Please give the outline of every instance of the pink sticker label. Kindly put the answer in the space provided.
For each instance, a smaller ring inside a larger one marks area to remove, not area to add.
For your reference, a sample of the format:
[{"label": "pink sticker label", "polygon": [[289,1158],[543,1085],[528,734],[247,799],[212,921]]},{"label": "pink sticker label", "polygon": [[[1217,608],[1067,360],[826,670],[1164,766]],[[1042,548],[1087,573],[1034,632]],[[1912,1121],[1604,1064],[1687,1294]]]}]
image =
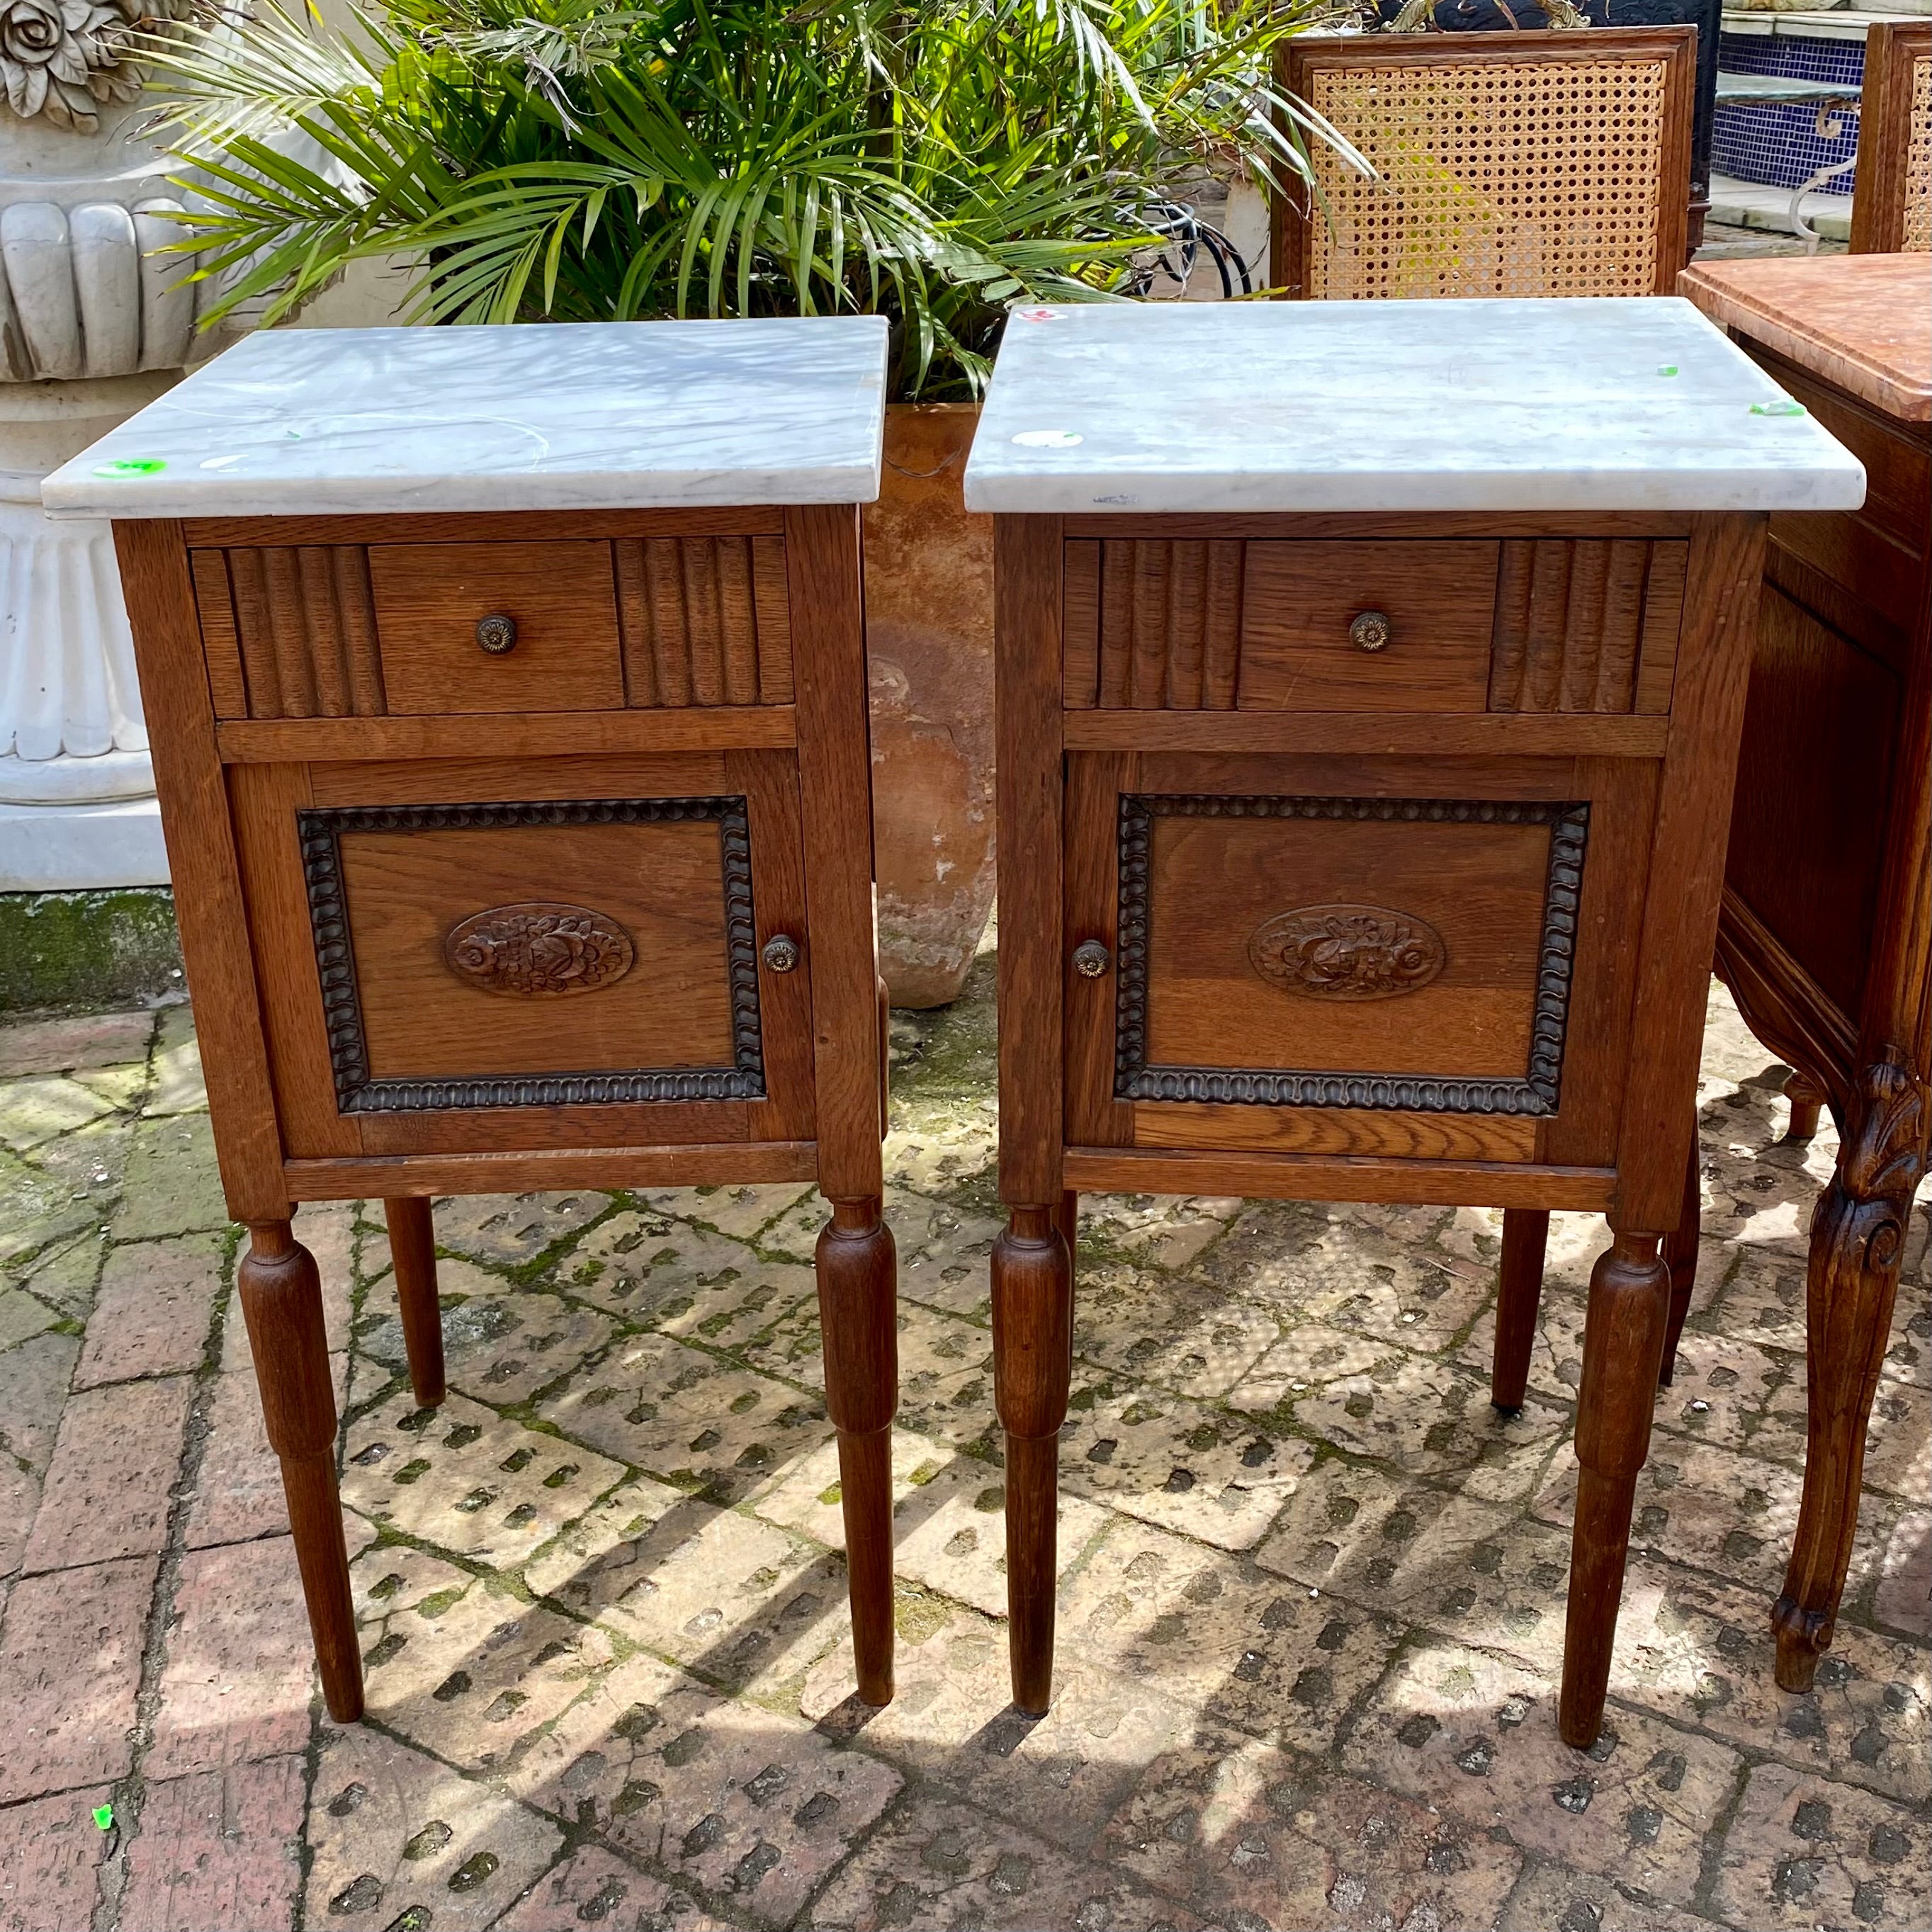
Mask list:
[{"label": "pink sticker label", "polygon": [[1020,320],[1035,322],[1045,322],[1060,319],[1058,311],[1047,307],[1016,310],[1015,314]]}]

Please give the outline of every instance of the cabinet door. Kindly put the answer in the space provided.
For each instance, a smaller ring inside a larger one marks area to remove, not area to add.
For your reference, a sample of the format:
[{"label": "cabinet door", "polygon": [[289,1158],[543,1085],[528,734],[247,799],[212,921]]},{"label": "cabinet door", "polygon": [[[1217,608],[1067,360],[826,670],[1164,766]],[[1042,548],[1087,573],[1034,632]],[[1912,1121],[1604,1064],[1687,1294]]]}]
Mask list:
[{"label": "cabinet door", "polygon": [[734,752],[662,758],[237,766],[230,774],[286,1150],[291,1156],[810,1138],[810,944],[805,926],[794,760],[789,752]]},{"label": "cabinet door", "polygon": [[1068,1140],[1077,1144],[1606,1165],[1612,1160],[1655,766],[1645,761],[1212,758],[1144,754],[1079,754],[1070,758],[1067,807]]}]

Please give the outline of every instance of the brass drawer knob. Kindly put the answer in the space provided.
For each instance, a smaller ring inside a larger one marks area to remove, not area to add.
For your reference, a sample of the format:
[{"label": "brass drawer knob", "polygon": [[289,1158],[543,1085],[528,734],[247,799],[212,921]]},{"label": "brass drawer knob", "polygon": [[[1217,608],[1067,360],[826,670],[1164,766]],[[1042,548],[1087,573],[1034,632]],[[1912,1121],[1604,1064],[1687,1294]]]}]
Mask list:
[{"label": "brass drawer knob", "polygon": [[1072,956],[1074,968],[1081,976],[1090,979],[1099,978],[1107,971],[1112,962],[1108,949],[1100,941],[1090,940],[1077,946]]},{"label": "brass drawer knob", "polygon": [[476,640],[484,652],[495,656],[506,654],[514,648],[517,638],[517,625],[513,617],[502,613],[488,614],[478,621],[476,631]]},{"label": "brass drawer knob", "polygon": [[779,933],[768,940],[763,949],[761,956],[765,965],[770,971],[778,974],[789,973],[796,968],[802,955],[798,942],[788,935]]},{"label": "brass drawer knob", "polygon": [[1376,652],[1385,649],[1392,639],[1391,620],[1383,612],[1370,610],[1358,615],[1352,623],[1349,633],[1351,641],[1359,649],[1366,652]]}]

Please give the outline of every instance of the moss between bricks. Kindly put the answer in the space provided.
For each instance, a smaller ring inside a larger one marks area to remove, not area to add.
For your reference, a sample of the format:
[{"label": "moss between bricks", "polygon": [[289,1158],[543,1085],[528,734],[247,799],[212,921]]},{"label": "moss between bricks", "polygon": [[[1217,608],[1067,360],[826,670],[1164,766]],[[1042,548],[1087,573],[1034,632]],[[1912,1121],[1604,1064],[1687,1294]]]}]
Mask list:
[{"label": "moss between bricks", "polygon": [[0,1012],[67,1008],[100,1010],[182,989],[183,983],[172,894],[166,887],[89,892],[0,894]]}]

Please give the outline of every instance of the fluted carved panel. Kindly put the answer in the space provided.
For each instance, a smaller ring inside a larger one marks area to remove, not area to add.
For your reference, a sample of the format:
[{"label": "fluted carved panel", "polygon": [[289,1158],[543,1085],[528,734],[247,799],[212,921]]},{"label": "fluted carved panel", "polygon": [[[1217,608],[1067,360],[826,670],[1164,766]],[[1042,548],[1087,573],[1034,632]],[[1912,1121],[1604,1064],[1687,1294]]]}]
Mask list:
[{"label": "fluted carved panel", "polygon": [[614,545],[627,698],[632,706],[671,707],[790,704],[793,688],[784,543],[779,538],[718,537],[619,540]]},{"label": "fluted carved panel", "polygon": [[[247,716],[258,719],[380,716],[386,710],[366,550],[358,545],[302,545],[194,553],[195,578],[218,711],[223,712],[224,682],[232,680],[231,651],[238,655]],[[228,614],[221,612],[220,594],[224,570],[232,600]]]},{"label": "fluted carved panel", "polygon": [[[1637,539],[1514,539],[1502,544],[1488,709],[1500,712],[1624,713],[1668,709],[1669,681],[1682,606],[1684,544]],[[1660,701],[1652,701],[1660,680]]]},{"label": "fluted carved panel", "polygon": [[1069,709],[1232,710],[1238,680],[1244,546],[1239,541],[1124,539],[1068,543],[1065,562],[1065,701]]}]

